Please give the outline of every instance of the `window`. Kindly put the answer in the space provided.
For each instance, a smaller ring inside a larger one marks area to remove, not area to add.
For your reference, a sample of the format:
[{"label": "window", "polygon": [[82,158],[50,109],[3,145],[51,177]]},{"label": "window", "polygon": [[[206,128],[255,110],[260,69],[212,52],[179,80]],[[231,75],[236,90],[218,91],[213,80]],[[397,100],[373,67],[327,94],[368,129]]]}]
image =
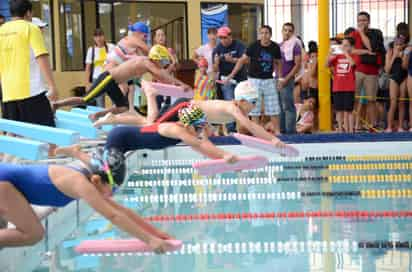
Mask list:
[{"label": "window", "polygon": [[173,48],[179,59],[183,59],[187,58],[187,35],[185,26],[186,22],[186,4],[182,3],[174,3],[166,2],[162,3],[148,2],[119,2],[110,3],[98,3],[99,25],[107,34],[106,38],[114,42],[118,41],[127,34],[129,22],[143,21],[149,24],[153,35],[155,30],[162,28],[166,32],[167,46]]},{"label": "window", "polygon": [[62,67],[62,71],[78,71],[84,69],[84,55],[82,29],[82,9],[81,2],[77,0],[59,0],[59,9],[60,17],[59,15],[60,35],[60,47]]},{"label": "window", "polygon": [[[348,27],[356,27],[357,24],[356,19],[358,12],[363,11],[370,13],[371,17],[371,27],[381,29],[386,39],[394,38],[396,25],[401,22],[408,22],[408,1],[402,0],[330,0],[330,35],[334,36],[345,31]],[[267,5],[268,23],[273,27],[274,37],[276,41],[281,41],[281,27],[286,22],[291,21],[295,23],[297,30],[302,29],[295,34],[302,35],[305,42],[312,40],[318,41],[318,6],[319,0],[303,0],[299,1],[289,0],[268,0]],[[301,16],[292,16],[299,8]]]},{"label": "window", "polygon": [[53,69],[55,66],[55,61],[53,40],[53,31],[52,10],[51,1],[47,0],[38,0],[32,2],[33,6],[33,16],[39,18],[43,21],[49,25],[47,27],[43,29],[43,35],[45,40],[46,46],[48,50],[50,58],[50,64],[51,62]]},{"label": "window", "polygon": [[[231,28],[233,37],[240,40],[245,44],[249,44],[256,40],[259,27],[263,24],[263,5],[245,4],[228,4],[222,3],[218,4],[202,3],[202,10],[210,10],[214,8],[218,5],[227,5],[227,25]],[[204,40],[203,36],[201,40]]]}]

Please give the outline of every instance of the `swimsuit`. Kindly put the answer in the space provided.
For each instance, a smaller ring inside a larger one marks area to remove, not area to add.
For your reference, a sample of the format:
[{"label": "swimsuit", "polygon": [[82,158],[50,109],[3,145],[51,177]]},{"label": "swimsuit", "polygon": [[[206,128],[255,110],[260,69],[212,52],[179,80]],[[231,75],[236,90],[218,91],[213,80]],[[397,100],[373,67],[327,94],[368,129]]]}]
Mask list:
[{"label": "swimsuit", "polygon": [[[48,171],[49,169],[49,165],[21,165],[0,163],[0,182],[9,182],[24,196],[29,203],[37,205],[46,206],[62,207],[74,200],[74,199],[63,194],[54,184],[50,178]],[[80,170],[73,167],[68,167],[74,170],[81,172]]]},{"label": "swimsuit", "polygon": [[117,127],[111,130],[107,138],[105,149],[115,148],[124,153],[128,151],[146,149],[158,150],[177,145],[182,140],[178,139],[175,139],[163,136],[158,133],[158,127],[161,123],[173,121],[177,121],[178,111],[182,108],[186,107],[191,103],[187,102],[180,102],[165,113],[152,125],[144,127],[125,126]]}]

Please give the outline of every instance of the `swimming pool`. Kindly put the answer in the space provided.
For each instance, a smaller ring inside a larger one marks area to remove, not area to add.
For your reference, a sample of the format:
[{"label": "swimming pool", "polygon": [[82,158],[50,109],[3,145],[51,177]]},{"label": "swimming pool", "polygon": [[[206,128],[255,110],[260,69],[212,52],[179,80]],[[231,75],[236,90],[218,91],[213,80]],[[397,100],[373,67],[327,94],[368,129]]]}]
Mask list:
[{"label": "swimming pool", "polygon": [[[125,233],[112,226],[100,216],[94,215],[85,220],[56,248],[50,250],[49,257],[33,271],[252,271],[412,271],[411,253],[412,243],[412,210],[411,206],[412,192],[412,159],[410,142],[387,142],[383,143],[341,143],[297,145],[302,156],[295,159],[281,158],[272,154],[266,154],[272,161],[265,169],[240,173],[230,173],[207,178],[197,176],[191,167],[191,162],[201,158],[183,146],[162,152],[137,152],[130,157],[130,176],[122,190],[116,195],[116,199],[184,242],[184,246],[180,251],[164,255],[142,254],[80,255],[74,252],[74,246],[84,239],[115,239],[128,237]],[[250,154],[255,152],[241,146],[228,146],[224,147],[239,154]]]}]

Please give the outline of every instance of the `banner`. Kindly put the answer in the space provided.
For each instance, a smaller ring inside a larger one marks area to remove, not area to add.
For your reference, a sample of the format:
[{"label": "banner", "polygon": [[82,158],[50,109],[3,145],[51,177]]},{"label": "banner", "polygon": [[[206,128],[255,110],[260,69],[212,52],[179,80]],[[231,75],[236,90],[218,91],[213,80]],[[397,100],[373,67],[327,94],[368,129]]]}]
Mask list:
[{"label": "banner", "polygon": [[221,26],[228,25],[228,5],[217,5],[203,10],[201,10],[201,16],[202,38],[202,44],[204,44],[208,42],[207,32],[209,28],[220,28]]}]

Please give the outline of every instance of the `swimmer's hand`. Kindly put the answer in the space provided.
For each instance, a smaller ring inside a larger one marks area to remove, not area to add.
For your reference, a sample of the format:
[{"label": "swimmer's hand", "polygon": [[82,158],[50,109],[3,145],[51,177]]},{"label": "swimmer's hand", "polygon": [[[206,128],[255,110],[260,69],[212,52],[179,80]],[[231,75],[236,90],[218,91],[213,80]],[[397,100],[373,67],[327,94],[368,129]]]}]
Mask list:
[{"label": "swimmer's hand", "polygon": [[287,145],[279,139],[277,138],[273,139],[272,138],[271,142],[275,147],[279,148],[283,148],[287,147]]},{"label": "swimmer's hand", "polygon": [[60,155],[62,155],[72,157],[76,157],[76,156],[80,151],[81,153],[81,149],[80,145],[76,144],[77,145],[74,145],[66,147],[59,147],[54,150],[55,156]]},{"label": "swimmer's hand", "polygon": [[88,117],[91,121],[96,121],[97,119],[97,114],[95,113],[91,113],[93,114],[89,114]]},{"label": "swimmer's hand", "polygon": [[233,164],[239,161],[238,157],[235,155],[230,153],[226,153],[223,157],[223,158],[226,163]]},{"label": "swimmer's hand", "polygon": [[163,254],[173,249],[173,246],[166,241],[156,237],[154,237],[150,239],[148,243],[149,247],[157,254]]},{"label": "swimmer's hand", "polygon": [[176,239],[172,236],[164,232],[160,231],[158,231],[156,235],[159,238],[163,240],[173,240]]}]

